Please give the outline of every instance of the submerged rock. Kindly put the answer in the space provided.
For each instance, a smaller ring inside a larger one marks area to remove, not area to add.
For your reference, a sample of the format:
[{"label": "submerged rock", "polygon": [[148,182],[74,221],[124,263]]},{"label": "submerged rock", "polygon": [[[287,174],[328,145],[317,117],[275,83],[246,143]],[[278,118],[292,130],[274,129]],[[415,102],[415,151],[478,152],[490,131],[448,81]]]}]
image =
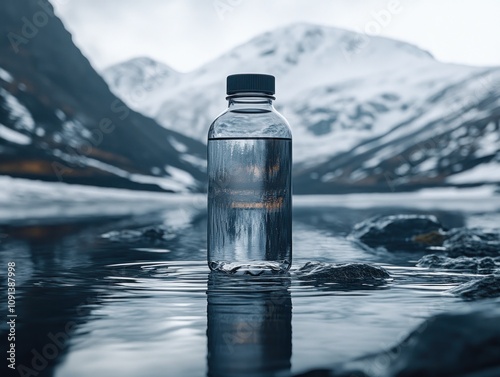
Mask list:
[{"label": "submerged rock", "polygon": [[143,229],[133,230],[129,230],[111,231],[102,235],[101,237],[109,240],[115,242],[135,243],[138,242],[152,242],[156,243],[165,241],[169,240],[174,237],[165,230],[159,227],[149,227]]},{"label": "submerged rock", "polygon": [[490,257],[465,257],[463,256],[455,258],[451,258],[446,256],[432,254],[423,256],[417,263],[417,266],[421,267],[449,269],[454,270],[459,270],[478,273],[491,273],[500,267],[500,260],[497,261]]},{"label": "submerged rock", "polygon": [[443,226],[439,222],[434,216],[424,215],[393,215],[391,216],[379,216],[368,219],[355,225],[355,226],[349,237],[360,241],[371,248],[383,247],[388,250],[424,250],[430,246],[441,246],[445,238]]},{"label": "submerged rock", "polygon": [[496,377],[500,375],[500,309],[498,305],[489,304],[465,311],[440,314],[429,319],[416,328],[408,337],[399,344],[388,350],[336,365],[328,373],[324,370],[311,370],[301,376],[327,376],[408,377]]},{"label": "submerged rock", "polygon": [[315,369],[306,372],[294,375],[294,377],[370,377],[369,375],[361,371],[352,371],[340,372],[336,372],[326,369]]},{"label": "submerged rock", "polygon": [[318,262],[308,262],[303,266],[297,270],[296,274],[299,279],[308,281],[316,285],[333,284],[348,284],[352,283],[361,284],[384,284],[386,280],[390,278],[389,274],[384,268],[372,265],[359,263],[340,264],[336,265]]},{"label": "submerged rock", "polygon": [[478,257],[493,256],[500,256],[500,233],[486,232],[480,229],[474,228],[470,229],[466,228],[456,228],[451,230],[447,234],[447,238],[443,245],[445,248],[449,256],[455,257],[462,256]]},{"label": "submerged rock", "polygon": [[483,278],[464,283],[456,287],[449,290],[449,292],[468,300],[474,300],[479,299],[500,297],[500,274],[490,275]]}]

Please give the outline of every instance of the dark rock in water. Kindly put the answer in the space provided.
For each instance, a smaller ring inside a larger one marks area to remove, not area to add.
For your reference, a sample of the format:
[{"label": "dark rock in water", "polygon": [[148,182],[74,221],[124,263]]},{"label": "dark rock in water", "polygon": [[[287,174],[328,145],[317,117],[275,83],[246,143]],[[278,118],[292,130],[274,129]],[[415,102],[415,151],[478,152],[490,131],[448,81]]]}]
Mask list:
[{"label": "dark rock in water", "polygon": [[498,268],[500,268],[500,259],[498,262],[494,259],[490,257],[485,257],[481,258],[477,257],[461,257],[453,258],[432,254],[423,256],[418,262],[417,266],[421,267],[449,269],[454,270],[460,270],[479,273],[492,273]]},{"label": "dark rock in water", "polygon": [[486,232],[480,229],[455,228],[447,232],[434,216],[422,215],[393,215],[391,216],[379,216],[368,219],[356,225],[350,235],[350,239],[355,239],[372,248],[382,247],[389,251],[444,250],[451,257],[496,257],[500,256],[500,233]]},{"label": "dark rock in water", "polygon": [[328,374],[314,374],[314,370],[303,376],[319,376],[420,377],[496,377],[500,376],[500,306],[494,303],[459,312],[439,314],[429,319],[415,329],[404,341],[387,351],[366,356],[361,358],[336,365]]},{"label": "dark rock in water", "polygon": [[475,256],[479,257],[492,256],[500,256],[500,233],[485,232],[480,229],[455,228],[451,230],[447,233],[447,238],[443,245],[445,248],[449,256],[455,257],[460,256]]},{"label": "dark rock in water", "polygon": [[366,264],[354,263],[334,265],[326,263],[314,262],[308,262],[296,272],[298,278],[314,284],[314,285],[337,284],[379,285],[385,283],[386,279],[390,278],[389,273],[381,267]]},{"label": "dark rock in water", "polygon": [[462,376],[475,371],[482,371],[488,368],[500,367],[500,313],[499,309],[488,306],[488,308],[469,312],[440,314],[429,319],[415,330],[399,345],[389,351],[393,359],[389,368],[390,376]]},{"label": "dark rock in water", "polygon": [[109,241],[118,242],[132,243],[141,242],[152,242],[156,243],[166,241],[172,239],[173,235],[170,234],[165,230],[156,226],[156,228],[149,228],[134,230],[129,230],[111,231],[101,236],[103,238],[111,240]]},{"label": "dark rock in water", "polygon": [[496,274],[487,276],[481,279],[471,281],[460,285],[456,287],[448,291],[465,299],[471,300],[500,297],[500,275]]},{"label": "dark rock in water", "polygon": [[424,250],[430,246],[442,246],[445,237],[443,227],[434,216],[422,215],[393,215],[391,216],[379,216],[368,219],[355,225],[350,237],[360,241],[371,248],[383,247],[388,250]]},{"label": "dark rock in water", "polygon": [[165,231],[162,229],[152,228],[150,228],[143,231],[142,234],[143,237],[146,238],[153,240],[163,240],[165,235]]}]

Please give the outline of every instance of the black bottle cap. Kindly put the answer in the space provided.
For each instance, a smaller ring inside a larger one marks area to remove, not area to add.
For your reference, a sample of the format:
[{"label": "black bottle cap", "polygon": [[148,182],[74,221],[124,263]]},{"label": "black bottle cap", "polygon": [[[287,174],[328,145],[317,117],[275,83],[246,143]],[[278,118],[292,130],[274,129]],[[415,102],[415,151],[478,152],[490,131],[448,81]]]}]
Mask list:
[{"label": "black bottle cap", "polygon": [[232,95],[237,93],[248,92],[256,92],[271,95],[275,95],[275,77],[271,75],[265,74],[261,74],[250,73],[246,74],[235,74],[227,76],[227,95]]}]

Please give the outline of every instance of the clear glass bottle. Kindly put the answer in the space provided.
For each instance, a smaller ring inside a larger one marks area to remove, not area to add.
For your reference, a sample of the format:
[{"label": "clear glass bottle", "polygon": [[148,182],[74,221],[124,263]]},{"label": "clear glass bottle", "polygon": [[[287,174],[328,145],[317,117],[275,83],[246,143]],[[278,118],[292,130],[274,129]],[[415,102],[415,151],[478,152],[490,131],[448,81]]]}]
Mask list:
[{"label": "clear glass bottle", "polygon": [[261,274],[265,272],[287,272],[291,265],[292,253],[292,202],[291,181],[292,159],[292,137],[290,128],[285,118],[273,108],[275,76],[258,74],[240,74],[228,76],[227,80],[228,108],[211,124],[208,136],[208,173],[209,177],[208,198],[208,264],[210,269],[234,273]]}]

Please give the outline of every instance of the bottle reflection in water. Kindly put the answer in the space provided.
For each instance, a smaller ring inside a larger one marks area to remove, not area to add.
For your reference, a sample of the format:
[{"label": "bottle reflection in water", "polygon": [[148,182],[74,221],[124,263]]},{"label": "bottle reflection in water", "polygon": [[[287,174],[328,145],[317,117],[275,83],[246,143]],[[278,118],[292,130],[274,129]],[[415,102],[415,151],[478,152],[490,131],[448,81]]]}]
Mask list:
[{"label": "bottle reflection in water", "polygon": [[207,309],[208,323],[207,335],[208,339],[208,377],[222,376],[289,376],[291,365],[290,359],[292,350],[291,335],[291,299],[286,278],[279,281],[269,281],[249,282],[244,279],[238,280],[221,274],[211,273],[208,284],[208,305]]}]

